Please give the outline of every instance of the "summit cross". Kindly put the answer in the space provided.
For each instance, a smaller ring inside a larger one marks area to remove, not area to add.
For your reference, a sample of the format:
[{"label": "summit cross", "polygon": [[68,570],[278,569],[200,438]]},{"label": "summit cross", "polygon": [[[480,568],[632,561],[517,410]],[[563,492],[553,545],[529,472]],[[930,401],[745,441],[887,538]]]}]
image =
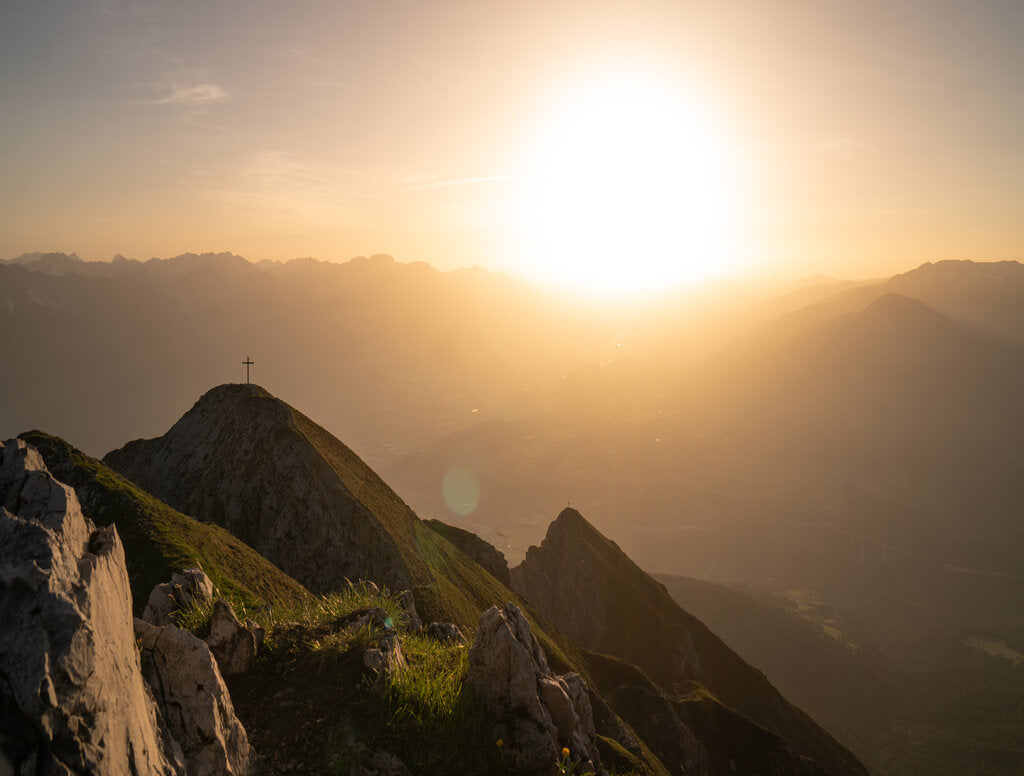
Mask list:
[{"label": "summit cross", "polygon": [[245,361],[241,362],[246,366],[246,384],[249,384],[250,380],[250,368],[254,363],[248,355]]}]

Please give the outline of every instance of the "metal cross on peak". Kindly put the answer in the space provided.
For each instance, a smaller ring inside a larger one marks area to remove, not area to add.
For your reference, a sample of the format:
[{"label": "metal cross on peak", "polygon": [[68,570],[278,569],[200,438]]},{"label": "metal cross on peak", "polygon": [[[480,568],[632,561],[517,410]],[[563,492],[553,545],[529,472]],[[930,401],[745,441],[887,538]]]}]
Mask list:
[{"label": "metal cross on peak", "polygon": [[250,366],[255,364],[248,355],[245,360],[241,363],[246,366],[246,384],[249,384],[250,380]]}]

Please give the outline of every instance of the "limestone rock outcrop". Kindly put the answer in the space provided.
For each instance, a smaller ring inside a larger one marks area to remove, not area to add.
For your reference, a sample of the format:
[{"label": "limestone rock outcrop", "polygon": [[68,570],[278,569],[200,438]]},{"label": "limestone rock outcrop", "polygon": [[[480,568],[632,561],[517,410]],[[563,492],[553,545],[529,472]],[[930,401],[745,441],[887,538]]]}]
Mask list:
[{"label": "limestone rock outcrop", "polygon": [[158,584],[153,588],[143,612],[142,619],[151,624],[160,626],[174,623],[173,614],[177,611],[186,609],[192,605],[211,600],[214,594],[214,586],[211,580],[200,568],[189,568],[172,574],[170,582]]},{"label": "limestone rock outcrop", "polygon": [[508,602],[503,609],[493,607],[482,614],[469,656],[468,685],[481,701],[488,714],[497,721],[494,734],[500,739],[513,766],[521,773],[553,773],[562,746],[569,748],[571,760],[578,763],[580,772],[601,771],[588,692],[584,680],[576,674],[554,676],[543,651],[524,615],[514,604]]},{"label": "limestone rock outcrop", "polygon": [[52,477],[36,450],[22,441],[12,439],[0,446],[0,629],[0,706],[0,744],[4,758],[15,773],[184,774],[180,748],[172,741],[143,678],[133,635],[130,591],[121,542],[115,527],[97,529],[83,514],[73,490]]},{"label": "limestone rock outcrop", "polygon": [[135,618],[134,629],[141,646],[145,676],[162,711],[172,735],[182,746],[189,776],[233,776],[247,773],[253,756],[244,727],[236,717],[230,696],[212,653],[205,643],[188,632],[173,625],[155,626]]},{"label": "limestone rock outcrop", "polygon": [[219,598],[214,602],[209,636],[204,640],[214,655],[220,672],[224,676],[231,676],[243,673],[249,669],[256,656],[261,639],[259,631],[253,622],[241,623],[230,604]]}]

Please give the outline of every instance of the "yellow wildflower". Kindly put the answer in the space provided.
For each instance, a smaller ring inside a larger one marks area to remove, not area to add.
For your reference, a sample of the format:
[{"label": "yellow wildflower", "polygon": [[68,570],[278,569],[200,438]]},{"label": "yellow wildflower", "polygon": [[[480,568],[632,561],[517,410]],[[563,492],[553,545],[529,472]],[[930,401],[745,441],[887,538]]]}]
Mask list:
[{"label": "yellow wildflower", "polygon": [[568,747],[563,747],[561,751],[561,752],[562,759],[566,759],[570,756],[570,751]]},{"label": "yellow wildflower", "polygon": [[495,743],[495,745],[499,748],[503,747],[504,742],[502,738],[498,738]]}]

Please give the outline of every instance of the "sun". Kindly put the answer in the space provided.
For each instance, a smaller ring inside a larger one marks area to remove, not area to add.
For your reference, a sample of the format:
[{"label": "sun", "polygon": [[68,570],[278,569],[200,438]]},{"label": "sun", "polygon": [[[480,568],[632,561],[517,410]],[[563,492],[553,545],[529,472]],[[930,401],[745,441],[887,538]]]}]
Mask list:
[{"label": "sun", "polygon": [[592,78],[570,90],[535,127],[524,159],[517,206],[517,259],[524,272],[534,278],[591,295],[622,298],[653,293],[731,273],[740,260],[740,202],[736,157],[712,116],[683,90],[648,74],[632,73]]}]

